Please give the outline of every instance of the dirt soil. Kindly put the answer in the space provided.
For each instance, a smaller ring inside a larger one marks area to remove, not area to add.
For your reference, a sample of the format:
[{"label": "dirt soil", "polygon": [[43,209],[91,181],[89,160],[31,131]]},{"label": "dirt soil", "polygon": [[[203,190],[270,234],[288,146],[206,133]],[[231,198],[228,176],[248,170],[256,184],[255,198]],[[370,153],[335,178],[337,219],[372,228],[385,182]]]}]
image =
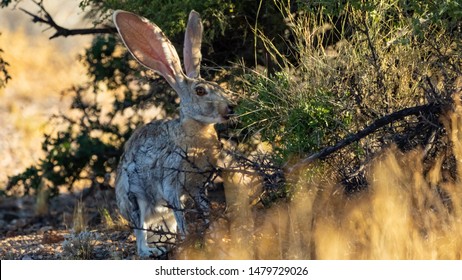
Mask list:
[{"label": "dirt soil", "polygon": [[[0,197],[0,259],[7,259],[24,260],[31,259],[35,260],[78,259],[86,258],[93,259],[135,259],[135,240],[128,226],[122,227],[104,225],[102,221],[101,209],[116,209],[105,207],[114,206],[113,191],[106,191],[106,193],[98,195],[94,198],[89,198],[84,201],[86,231],[90,234],[88,241],[92,249],[83,255],[75,242],[79,235],[73,233],[74,224],[74,210],[79,200],[78,195],[64,195],[51,199],[47,213],[43,215],[37,215],[36,201],[34,197],[27,196],[19,198],[10,198]],[[85,243],[80,244],[84,249]],[[65,244],[73,244],[73,247]]]}]

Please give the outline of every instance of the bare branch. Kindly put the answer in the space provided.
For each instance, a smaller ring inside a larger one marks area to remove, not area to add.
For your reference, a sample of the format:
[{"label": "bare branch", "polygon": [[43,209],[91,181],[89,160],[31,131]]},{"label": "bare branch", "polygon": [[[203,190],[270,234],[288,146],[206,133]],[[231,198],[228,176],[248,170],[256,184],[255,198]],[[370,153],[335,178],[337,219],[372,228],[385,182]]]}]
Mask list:
[{"label": "bare branch", "polygon": [[420,116],[418,115],[441,113],[445,105],[441,104],[430,103],[430,104],[407,108],[398,111],[390,114],[378,119],[368,126],[356,133],[351,135],[331,146],[325,148],[320,151],[310,155],[293,166],[287,169],[290,172],[295,171],[295,170],[318,159],[323,159],[335,152],[355,142],[356,142],[383,127],[395,121],[400,120],[408,116],[414,115],[415,116]]},{"label": "bare branch", "polygon": [[57,31],[48,39],[53,39],[59,37],[65,37],[79,35],[104,34],[108,34],[115,33],[116,29],[113,27],[93,28],[89,28],[69,29],[61,26],[56,23],[52,17],[47,11],[41,2],[35,2],[39,7],[44,14],[44,16],[42,17],[26,10],[20,7],[20,10],[32,17],[32,22],[37,23],[41,23],[47,25],[51,28],[55,29]]}]

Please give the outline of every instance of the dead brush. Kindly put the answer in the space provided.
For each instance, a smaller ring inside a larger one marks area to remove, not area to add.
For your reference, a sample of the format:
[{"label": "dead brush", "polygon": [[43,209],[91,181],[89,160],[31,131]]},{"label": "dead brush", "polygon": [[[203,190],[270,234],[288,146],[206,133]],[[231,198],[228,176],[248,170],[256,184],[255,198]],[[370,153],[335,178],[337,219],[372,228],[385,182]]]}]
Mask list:
[{"label": "dead brush", "polygon": [[74,260],[89,260],[94,259],[94,251],[98,238],[98,234],[94,232],[86,231],[82,231],[77,233],[73,232],[67,237],[65,239],[62,244],[63,251],[61,256],[65,259]]}]

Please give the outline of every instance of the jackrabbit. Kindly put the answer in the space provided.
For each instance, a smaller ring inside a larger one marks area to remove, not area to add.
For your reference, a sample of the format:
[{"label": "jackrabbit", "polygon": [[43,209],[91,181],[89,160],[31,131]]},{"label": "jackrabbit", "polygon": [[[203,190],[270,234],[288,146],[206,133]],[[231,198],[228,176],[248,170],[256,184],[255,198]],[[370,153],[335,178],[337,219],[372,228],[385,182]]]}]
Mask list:
[{"label": "jackrabbit", "polygon": [[[189,15],[185,36],[184,49],[184,58],[185,74],[181,68],[181,64],[177,53],[171,43],[158,26],[141,17],[125,11],[116,11],[113,15],[113,20],[122,39],[128,49],[139,63],[163,76],[180,97],[180,118],[168,121],[153,121],[136,130],[125,145],[125,150],[120,160],[115,186],[118,206],[122,215],[134,225],[137,248],[139,256],[160,255],[166,251],[166,246],[148,247],[148,229],[176,233],[183,237],[187,232],[187,224],[185,220],[185,199],[191,198],[203,214],[207,215],[209,207],[204,188],[217,164],[221,146],[213,124],[225,122],[231,114],[230,104],[223,89],[215,83],[204,80],[200,76],[202,24],[199,14],[193,10]],[[158,233],[154,235],[156,242],[167,242],[169,238]]]}]

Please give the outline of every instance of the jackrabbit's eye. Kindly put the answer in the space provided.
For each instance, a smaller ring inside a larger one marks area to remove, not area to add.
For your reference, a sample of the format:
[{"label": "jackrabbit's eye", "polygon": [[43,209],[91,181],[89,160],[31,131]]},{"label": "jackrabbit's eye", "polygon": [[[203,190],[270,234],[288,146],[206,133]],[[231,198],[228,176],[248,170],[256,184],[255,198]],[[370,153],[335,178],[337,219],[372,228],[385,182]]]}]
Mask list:
[{"label": "jackrabbit's eye", "polygon": [[207,94],[207,90],[206,92],[205,88],[199,86],[195,88],[196,94],[199,96],[203,96]]}]

